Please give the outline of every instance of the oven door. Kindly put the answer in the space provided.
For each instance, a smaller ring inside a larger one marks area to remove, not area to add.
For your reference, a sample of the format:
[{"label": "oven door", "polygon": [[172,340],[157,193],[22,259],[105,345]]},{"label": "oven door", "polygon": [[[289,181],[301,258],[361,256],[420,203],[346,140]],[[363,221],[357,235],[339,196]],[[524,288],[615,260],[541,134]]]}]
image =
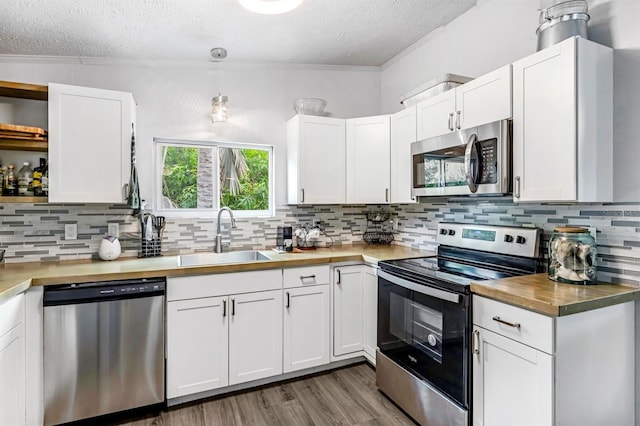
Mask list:
[{"label": "oven door", "polygon": [[415,375],[425,380],[459,404],[463,408],[468,408],[468,361],[470,299],[468,295],[459,294],[428,286],[422,285],[383,271],[378,272],[378,346],[383,354]]}]

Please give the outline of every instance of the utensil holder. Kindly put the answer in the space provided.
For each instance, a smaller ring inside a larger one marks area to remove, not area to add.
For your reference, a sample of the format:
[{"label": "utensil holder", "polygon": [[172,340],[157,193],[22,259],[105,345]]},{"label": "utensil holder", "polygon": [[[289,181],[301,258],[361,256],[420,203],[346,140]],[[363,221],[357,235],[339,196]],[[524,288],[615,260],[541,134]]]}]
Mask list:
[{"label": "utensil holder", "polygon": [[140,258],[155,257],[162,256],[162,241],[158,238],[154,236],[154,238],[150,240],[144,239],[146,238],[141,238],[141,248],[138,254],[139,259]]}]

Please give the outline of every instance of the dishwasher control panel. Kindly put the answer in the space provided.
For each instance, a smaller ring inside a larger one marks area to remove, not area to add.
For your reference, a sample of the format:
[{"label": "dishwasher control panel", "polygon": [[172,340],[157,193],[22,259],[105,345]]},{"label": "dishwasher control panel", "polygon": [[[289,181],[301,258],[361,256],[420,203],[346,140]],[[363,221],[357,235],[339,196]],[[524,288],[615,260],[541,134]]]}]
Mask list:
[{"label": "dishwasher control panel", "polygon": [[46,286],[44,293],[44,305],[46,306],[79,303],[86,303],[96,301],[101,301],[116,300],[124,298],[129,298],[163,296],[165,294],[166,282],[165,278],[142,278],[144,279],[79,283],[51,286]]}]

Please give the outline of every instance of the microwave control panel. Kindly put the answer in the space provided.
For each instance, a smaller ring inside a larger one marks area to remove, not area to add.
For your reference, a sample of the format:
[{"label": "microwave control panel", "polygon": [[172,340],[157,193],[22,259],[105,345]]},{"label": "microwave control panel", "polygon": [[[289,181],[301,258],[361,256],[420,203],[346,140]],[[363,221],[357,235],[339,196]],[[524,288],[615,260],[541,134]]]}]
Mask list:
[{"label": "microwave control panel", "polygon": [[485,184],[490,184],[497,183],[498,175],[497,171],[498,159],[497,139],[496,138],[479,142],[479,152],[481,167],[480,166],[481,175],[478,183]]}]

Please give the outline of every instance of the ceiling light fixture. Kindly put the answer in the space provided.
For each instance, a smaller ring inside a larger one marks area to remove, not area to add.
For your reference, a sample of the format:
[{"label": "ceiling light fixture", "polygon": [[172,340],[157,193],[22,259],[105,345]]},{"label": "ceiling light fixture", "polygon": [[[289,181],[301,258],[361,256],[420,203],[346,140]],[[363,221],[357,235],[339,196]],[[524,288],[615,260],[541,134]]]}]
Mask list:
[{"label": "ceiling light fixture", "polygon": [[[228,117],[228,106],[227,104],[228,100],[228,96],[222,96],[219,91],[219,95],[212,98],[211,120],[212,124],[219,122],[226,122]],[[210,50],[211,55],[216,62],[221,62],[227,56],[227,52],[225,48],[218,47]]]},{"label": "ceiling light fixture", "polygon": [[255,13],[272,15],[273,14],[281,14],[286,13],[299,7],[303,0],[239,0],[239,3],[246,9]]}]

